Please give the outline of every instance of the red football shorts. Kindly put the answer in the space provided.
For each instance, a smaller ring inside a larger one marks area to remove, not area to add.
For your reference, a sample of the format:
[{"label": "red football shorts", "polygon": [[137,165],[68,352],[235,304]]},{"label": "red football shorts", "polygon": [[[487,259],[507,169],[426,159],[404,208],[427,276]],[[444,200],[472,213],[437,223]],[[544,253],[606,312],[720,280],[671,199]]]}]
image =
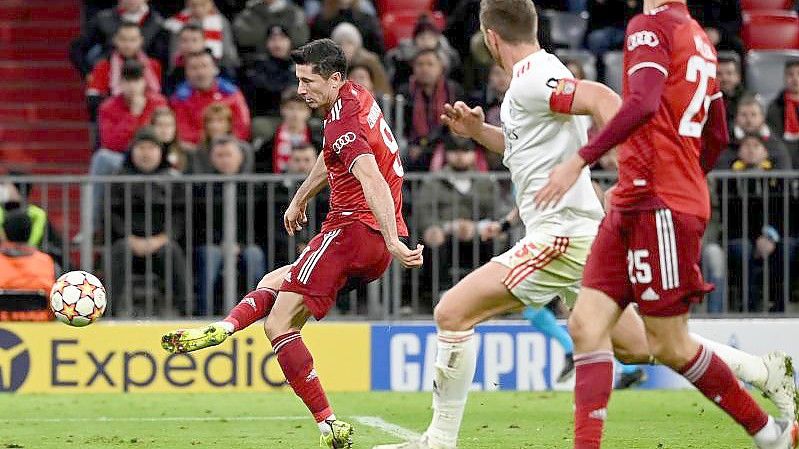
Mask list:
[{"label": "red football shorts", "polygon": [[602,222],[591,249],[584,272],[583,286],[601,291],[615,300],[622,309],[632,302],[636,302],[642,315],[660,317],[678,316],[687,313],[693,303],[701,302],[705,294],[713,290],[713,286],[704,282],[700,269],[701,241],[706,225],[704,220],[696,216],[666,209],[633,211],[611,210]]},{"label": "red football shorts", "polygon": [[322,319],[334,305],[339,292],[346,287],[351,288],[380,278],[389,266],[392,258],[386,247],[383,237],[379,232],[356,220],[342,227],[315,236],[292,265],[279,291],[293,292],[303,295],[305,304],[317,320]]}]

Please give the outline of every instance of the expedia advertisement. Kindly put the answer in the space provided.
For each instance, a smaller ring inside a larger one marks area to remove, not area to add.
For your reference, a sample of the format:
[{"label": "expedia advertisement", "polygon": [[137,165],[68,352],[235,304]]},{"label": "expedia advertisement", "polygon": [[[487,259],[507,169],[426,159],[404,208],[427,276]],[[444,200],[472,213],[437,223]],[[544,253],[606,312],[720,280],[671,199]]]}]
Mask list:
[{"label": "expedia advertisement", "polygon": [[[102,322],[83,328],[74,328],[58,323],[0,323],[0,392],[34,393],[81,392],[141,392],[178,391],[195,392],[218,391],[264,391],[287,388],[282,373],[261,326],[256,325],[236,334],[218,346],[187,354],[170,355],[160,347],[160,337],[164,332],[182,327],[197,326],[196,322],[145,324]],[[315,366],[328,391],[367,391],[370,387],[370,326],[366,324],[314,324],[304,327],[303,337],[315,359]]]}]

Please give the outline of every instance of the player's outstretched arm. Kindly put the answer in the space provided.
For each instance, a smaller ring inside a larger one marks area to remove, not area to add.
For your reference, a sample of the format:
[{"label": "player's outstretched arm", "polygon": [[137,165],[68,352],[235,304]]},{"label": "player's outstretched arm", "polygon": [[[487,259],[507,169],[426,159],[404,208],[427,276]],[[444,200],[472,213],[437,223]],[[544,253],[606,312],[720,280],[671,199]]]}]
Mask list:
[{"label": "player's outstretched arm", "polygon": [[448,127],[454,134],[473,139],[488,150],[500,154],[504,153],[504,136],[500,127],[485,123],[485,117],[484,112],[480,106],[469,108],[463,101],[456,101],[454,105],[444,104],[444,113],[440,118],[443,124]]},{"label": "player's outstretched arm", "polygon": [[323,153],[320,153],[314,166],[309,174],[298,189],[284,214],[284,226],[289,235],[294,235],[295,232],[301,230],[303,225],[308,221],[305,213],[308,201],[319,193],[328,184],[327,175],[327,169],[324,160]]},{"label": "player's outstretched arm", "polygon": [[420,267],[423,261],[422,255],[423,245],[417,245],[416,249],[410,250],[399,238],[396,223],[395,211],[393,198],[389,187],[379,170],[373,154],[363,154],[357,158],[353,164],[352,172],[361,184],[367,202],[380,227],[381,233],[388,249],[391,253],[405,268]]}]

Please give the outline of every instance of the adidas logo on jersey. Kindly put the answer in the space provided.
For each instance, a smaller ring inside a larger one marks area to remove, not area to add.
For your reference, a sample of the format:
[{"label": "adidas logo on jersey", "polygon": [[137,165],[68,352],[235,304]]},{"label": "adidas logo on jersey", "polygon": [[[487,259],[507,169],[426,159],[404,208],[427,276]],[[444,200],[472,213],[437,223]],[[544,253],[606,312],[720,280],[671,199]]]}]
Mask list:
[{"label": "adidas logo on jersey", "polygon": [[641,295],[641,297],[640,297],[642,301],[656,301],[660,299],[659,295],[650,287],[648,287]]},{"label": "adidas logo on jersey", "polygon": [[255,305],[255,300],[251,297],[246,297],[242,299],[241,303],[244,303],[249,305],[254,309],[252,310],[257,310],[256,303]]}]

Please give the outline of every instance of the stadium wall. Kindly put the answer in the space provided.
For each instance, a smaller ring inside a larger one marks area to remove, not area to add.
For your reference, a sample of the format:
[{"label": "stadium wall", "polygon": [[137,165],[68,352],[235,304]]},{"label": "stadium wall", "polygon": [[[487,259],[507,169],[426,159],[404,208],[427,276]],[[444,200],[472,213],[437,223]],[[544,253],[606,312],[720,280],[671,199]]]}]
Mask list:
[{"label": "stadium wall", "polygon": [[[143,392],[270,391],[287,388],[280,369],[260,326],[254,326],[236,335],[220,346],[186,355],[169,355],[160,348],[159,336],[167,330],[197,324],[188,322],[128,323],[107,321],[84,328],[72,328],[56,323],[0,323],[0,392],[35,393],[79,392]],[[316,367],[328,391],[418,391],[431,389],[436,347],[435,327],[429,324],[326,323],[308,325],[303,333],[316,361]],[[558,344],[521,322],[503,321],[479,326],[477,330],[479,349],[477,372],[473,384],[475,390],[570,390],[574,381],[558,384],[553,381],[562,366],[563,351]],[[799,319],[758,319],[736,320],[692,320],[691,329],[705,336],[759,355],[780,347],[799,359]],[[687,388],[687,383],[663,367],[647,367],[649,378],[642,388]]]}]

